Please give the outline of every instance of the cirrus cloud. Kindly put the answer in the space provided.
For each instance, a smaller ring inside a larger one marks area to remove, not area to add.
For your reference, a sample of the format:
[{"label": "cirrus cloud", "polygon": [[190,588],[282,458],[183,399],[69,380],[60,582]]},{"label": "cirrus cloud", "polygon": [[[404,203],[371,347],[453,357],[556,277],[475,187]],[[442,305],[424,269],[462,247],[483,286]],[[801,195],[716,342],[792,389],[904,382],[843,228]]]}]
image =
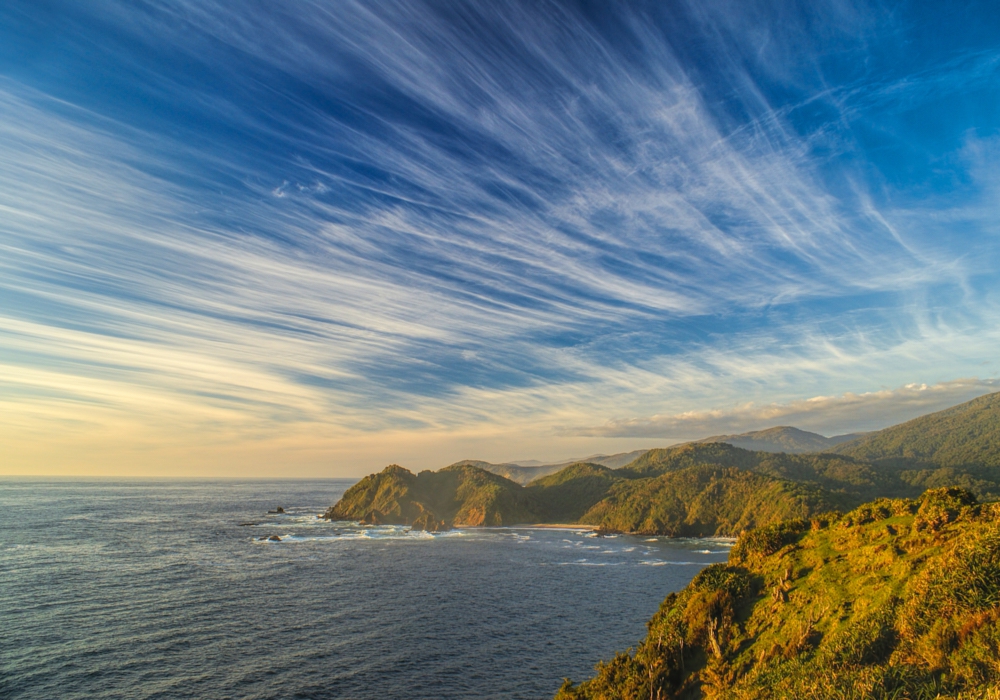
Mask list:
[{"label": "cirrus cloud", "polygon": [[897,388],[861,393],[846,393],[836,396],[821,396],[784,403],[757,405],[750,403],[724,409],[692,411],[669,415],[656,415],[646,418],[616,419],[599,426],[569,432],[573,434],[604,437],[662,438],[671,440],[694,439],[720,434],[749,432],[779,425],[787,425],[832,435],[881,429],[917,416],[944,409],[984,394],[1000,390],[1000,379],[960,379],[931,385],[910,384]]}]

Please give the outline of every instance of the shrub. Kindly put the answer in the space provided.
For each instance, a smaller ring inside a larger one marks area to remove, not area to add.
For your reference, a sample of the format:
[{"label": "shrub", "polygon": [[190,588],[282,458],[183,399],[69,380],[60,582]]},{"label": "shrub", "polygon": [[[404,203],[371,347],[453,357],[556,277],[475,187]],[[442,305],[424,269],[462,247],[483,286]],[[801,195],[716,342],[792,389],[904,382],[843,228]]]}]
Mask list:
[{"label": "shrub", "polygon": [[750,591],[750,578],[745,570],[723,564],[714,564],[705,568],[692,580],[691,587],[696,590],[703,591],[723,591],[729,594],[733,599],[738,601]]},{"label": "shrub", "polygon": [[925,530],[936,531],[946,524],[956,520],[963,509],[977,504],[977,500],[973,494],[963,489],[952,487],[927,490],[919,500],[920,504],[913,525],[914,529],[919,532]]},{"label": "shrub", "polygon": [[730,561],[736,564],[752,562],[773,554],[783,547],[797,540],[800,534],[810,527],[809,523],[803,520],[792,520],[773,524],[758,528],[742,534],[730,552]]}]

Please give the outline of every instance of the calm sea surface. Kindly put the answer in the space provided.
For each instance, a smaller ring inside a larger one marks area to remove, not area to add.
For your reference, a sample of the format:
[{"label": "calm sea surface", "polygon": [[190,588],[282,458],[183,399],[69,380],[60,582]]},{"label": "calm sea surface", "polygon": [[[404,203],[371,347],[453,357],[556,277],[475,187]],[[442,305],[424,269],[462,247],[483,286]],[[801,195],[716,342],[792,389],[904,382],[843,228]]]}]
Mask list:
[{"label": "calm sea surface", "polygon": [[[366,528],[317,520],[315,516],[338,499],[352,481],[89,481],[0,479],[0,698],[550,698],[565,675],[580,681],[598,660],[636,643],[665,594],[683,587],[706,564],[727,559],[727,545],[722,541],[592,537],[587,532],[528,529],[467,530],[431,536],[393,527]],[[258,537],[280,535],[282,542],[261,542]],[[280,505],[287,515],[266,515]]]}]

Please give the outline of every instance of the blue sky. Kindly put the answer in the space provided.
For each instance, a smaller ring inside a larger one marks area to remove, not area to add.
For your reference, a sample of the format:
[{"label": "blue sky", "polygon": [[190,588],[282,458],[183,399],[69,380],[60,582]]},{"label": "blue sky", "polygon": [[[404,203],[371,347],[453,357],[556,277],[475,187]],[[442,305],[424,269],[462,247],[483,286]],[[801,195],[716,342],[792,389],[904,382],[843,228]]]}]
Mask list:
[{"label": "blue sky", "polygon": [[997,389],[1000,324],[1000,15],[990,3],[710,2],[591,3],[249,2],[5,2],[0,11],[0,427],[8,473],[359,474],[391,461],[432,468],[460,458],[564,458],[789,423],[826,434],[878,428]]}]

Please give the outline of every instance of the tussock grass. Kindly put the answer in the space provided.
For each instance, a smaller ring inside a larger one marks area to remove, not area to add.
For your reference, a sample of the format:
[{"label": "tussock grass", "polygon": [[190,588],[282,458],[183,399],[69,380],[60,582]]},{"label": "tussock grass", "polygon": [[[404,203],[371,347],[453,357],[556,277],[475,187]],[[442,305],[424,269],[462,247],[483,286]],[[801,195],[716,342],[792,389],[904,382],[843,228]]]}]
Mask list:
[{"label": "tussock grass", "polygon": [[648,625],[648,636],[634,648],[598,666],[594,677],[575,686],[567,681],[556,696],[560,700],[703,698],[742,700],[773,698],[865,699],[1000,698],[1000,504],[978,504],[970,492],[954,488],[932,489],[916,499],[879,499],[842,515],[832,514],[766,526],[741,535],[727,564],[708,567],[682,592],[668,596]]}]

